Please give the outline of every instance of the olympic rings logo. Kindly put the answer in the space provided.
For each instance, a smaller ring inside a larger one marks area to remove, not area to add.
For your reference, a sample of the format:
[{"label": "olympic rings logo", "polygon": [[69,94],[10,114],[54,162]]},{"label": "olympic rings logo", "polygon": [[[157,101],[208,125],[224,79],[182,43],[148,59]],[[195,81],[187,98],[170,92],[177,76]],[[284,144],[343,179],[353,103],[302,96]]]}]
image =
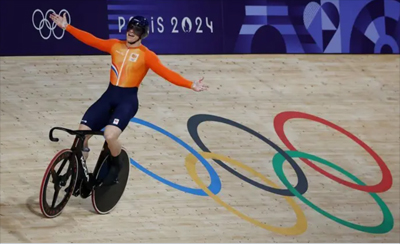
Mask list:
[{"label": "olympic rings logo", "polygon": [[[130,159],[131,164],[146,174],[167,185],[183,192],[201,196],[209,196],[215,201],[239,217],[257,226],[276,233],[287,235],[298,235],[304,233],[307,228],[307,220],[299,205],[294,201],[295,197],[322,215],[340,224],[359,231],[376,234],[382,234],[391,231],[394,225],[393,215],[385,203],[376,193],[384,192],[390,189],[392,185],[392,175],[384,161],[367,145],[348,131],[328,121],[310,114],[300,112],[287,111],[278,114],[274,119],[274,126],[276,133],[289,150],[284,150],[262,135],[247,127],[231,120],[213,115],[203,114],[194,115],[188,121],[187,125],[189,134],[203,152],[198,152],[180,139],[162,128],[143,120],[132,117],[131,122],[151,128],[167,136],[185,148],[189,153],[185,160],[186,169],[193,180],[201,189],[195,189],[176,184],[161,177],[150,171],[131,158]],[[297,151],[287,138],[284,131],[284,124],[291,119],[305,119],[323,124],[344,134],[365,149],[376,161],[382,172],[382,180],[378,184],[369,186],[350,173],[338,166],[322,158],[303,152]],[[366,226],[352,223],[332,215],[311,202],[303,195],[308,189],[308,181],[303,171],[293,158],[298,158],[323,175],[337,182],[350,188],[368,193],[376,202],[382,211],[383,217],[383,222],[375,226]],[[290,227],[279,227],[263,223],[240,212],[222,200],[217,196],[221,189],[221,181],[213,167],[205,159],[213,159],[216,163],[229,172],[248,183],[268,192],[283,196],[295,212],[297,219],[296,223]],[[280,189],[277,184],[268,179],[259,172],[244,164],[226,156],[211,152],[202,142],[198,133],[198,126],[204,122],[216,122],[232,126],[244,131],[258,138],[273,148],[277,152],[274,156],[272,162],[276,174],[287,189]],[[293,187],[284,174],[283,165],[285,161],[289,162],[295,171],[299,182]],[[197,161],[201,162],[208,172],[211,180],[210,186],[206,186],[198,176],[195,165]],[[265,184],[256,182],[239,173],[225,163],[231,164],[244,170],[261,179]],[[350,181],[339,178],[329,173],[310,161],[311,160],[324,165],[345,175]]]},{"label": "olympic rings logo", "polygon": [[[46,40],[50,38],[51,34],[52,35],[58,40],[62,39],[65,33],[65,29],[62,29],[62,33],[61,36],[57,36],[55,32],[56,27],[57,27],[56,23],[52,23],[48,20],[49,14],[54,13],[55,15],[55,11],[53,9],[49,9],[44,15],[43,12],[39,9],[37,9],[33,12],[32,17],[32,22],[35,29],[38,30],[42,38]],[[64,9],[62,9],[59,14],[61,17],[65,12],[67,15],[67,23],[70,24],[71,22],[71,17],[68,11]],[[35,22],[35,18],[36,12],[40,14],[42,18],[38,24],[37,26]],[[42,31],[45,26],[49,29],[49,34],[46,36],[43,35]]]}]

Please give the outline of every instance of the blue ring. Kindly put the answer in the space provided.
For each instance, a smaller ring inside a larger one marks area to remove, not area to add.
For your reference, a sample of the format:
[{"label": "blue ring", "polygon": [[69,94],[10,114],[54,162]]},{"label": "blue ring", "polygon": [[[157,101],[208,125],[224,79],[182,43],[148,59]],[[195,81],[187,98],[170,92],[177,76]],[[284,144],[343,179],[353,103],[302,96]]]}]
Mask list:
[{"label": "blue ring", "polygon": [[[195,150],[180,139],[170,133],[159,127],[146,121],[137,118],[133,118],[129,121],[131,122],[143,125],[153,129],[169,137],[176,142],[182,146],[197,158],[204,166],[207,170],[210,176],[211,182],[208,188],[212,193],[216,195],[220,192],[221,188],[221,183],[220,179],[218,175],[212,166],[208,163],[204,157],[203,157]],[[182,186],[167,180],[163,178],[148,170],[135,161],[131,157],[130,160],[131,164],[148,175],[161,182],[169,186],[181,191],[192,194],[202,196],[209,196],[202,189],[198,189]]]}]

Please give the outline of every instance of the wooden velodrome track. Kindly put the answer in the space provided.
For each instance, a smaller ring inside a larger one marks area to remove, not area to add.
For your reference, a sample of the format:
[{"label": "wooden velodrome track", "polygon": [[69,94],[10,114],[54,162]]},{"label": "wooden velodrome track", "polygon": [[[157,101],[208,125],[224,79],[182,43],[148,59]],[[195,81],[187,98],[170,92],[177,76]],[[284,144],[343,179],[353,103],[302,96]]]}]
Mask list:
[{"label": "wooden velodrome track", "polygon": [[[84,112],[105,90],[108,84],[110,56],[54,57],[1,57],[1,192],[0,211],[1,227],[0,242],[400,242],[399,201],[399,56],[337,55],[240,55],[234,56],[161,56],[163,63],[190,79],[204,78],[210,86],[209,92],[198,93],[175,86],[150,72],[139,90],[140,109],[136,117],[149,122],[171,133],[198,152],[203,151],[192,138],[188,130],[188,121],[193,115],[206,114],[225,118],[245,126],[263,135],[285,151],[290,150],[274,130],[286,116],[310,114],[331,122],[351,133],[373,150],[383,161],[384,176],[374,158],[362,147],[342,133],[310,118],[294,118],[285,122],[284,131],[289,141],[298,151],[317,156],[333,163],[328,165],[312,160],[316,166],[358,188],[363,183],[374,188],[354,189],[331,179],[318,172],[294,155],[294,161],[306,176],[308,187],[303,195],[287,197],[258,188],[227,171],[211,159],[206,160],[217,173],[222,185],[220,191],[212,197],[195,195],[162,183],[132,165],[129,182],[124,194],[116,209],[109,215],[98,215],[94,213],[90,200],[72,197],[61,215],[53,219],[45,219],[41,214],[38,201],[41,181],[46,167],[57,151],[71,146],[73,137],[61,132],[55,132],[60,139],[57,144],[48,140],[48,132],[54,125],[76,129]],[[151,128],[132,122],[122,135],[121,140],[130,157],[143,167],[165,179],[185,187],[199,189],[196,174],[207,187],[211,181],[205,166],[190,160],[185,164],[189,151],[165,135]],[[234,165],[224,159],[224,163],[255,182],[283,189],[288,189],[278,175],[280,164],[272,161],[277,151],[265,142],[243,130],[220,122],[206,121],[198,126],[199,137],[210,151],[236,160]],[[88,166],[93,168],[103,141],[102,137],[92,138]],[[299,181],[290,164],[285,161],[281,175],[285,175],[293,186]],[[348,172],[359,180],[354,181],[340,169]],[[217,183],[212,184],[213,191],[218,191]],[[204,115],[196,119],[208,119]]]}]

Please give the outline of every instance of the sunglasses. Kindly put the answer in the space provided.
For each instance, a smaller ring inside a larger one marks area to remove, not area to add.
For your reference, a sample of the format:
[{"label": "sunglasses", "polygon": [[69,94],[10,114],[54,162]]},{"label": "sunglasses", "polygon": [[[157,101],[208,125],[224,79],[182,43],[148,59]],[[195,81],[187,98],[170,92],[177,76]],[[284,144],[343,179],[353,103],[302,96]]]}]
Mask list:
[{"label": "sunglasses", "polygon": [[143,28],[140,27],[135,25],[130,25],[129,27],[128,25],[127,31],[134,30],[132,31],[136,34],[134,35],[140,36],[142,35],[144,31]]}]

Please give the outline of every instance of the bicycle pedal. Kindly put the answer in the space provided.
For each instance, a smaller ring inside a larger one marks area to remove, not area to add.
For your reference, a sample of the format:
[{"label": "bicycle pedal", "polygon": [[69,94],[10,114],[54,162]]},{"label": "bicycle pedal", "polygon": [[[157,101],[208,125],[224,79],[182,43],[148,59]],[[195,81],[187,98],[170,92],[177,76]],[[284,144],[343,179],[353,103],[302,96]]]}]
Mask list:
[{"label": "bicycle pedal", "polygon": [[93,191],[86,188],[82,188],[80,191],[80,196],[84,199],[90,196],[92,192]]}]

